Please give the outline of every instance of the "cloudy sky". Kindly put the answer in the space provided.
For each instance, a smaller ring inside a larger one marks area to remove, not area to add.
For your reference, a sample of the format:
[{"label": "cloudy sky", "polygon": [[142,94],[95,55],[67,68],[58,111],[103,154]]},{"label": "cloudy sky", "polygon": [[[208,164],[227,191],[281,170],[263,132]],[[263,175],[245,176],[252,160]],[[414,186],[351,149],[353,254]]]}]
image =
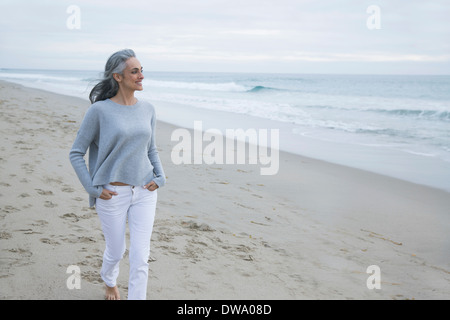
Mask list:
[{"label": "cloudy sky", "polygon": [[[126,1],[104,0],[0,0],[0,68],[103,70],[106,59],[114,52],[124,48],[133,48],[147,71],[267,72],[376,74],[450,74],[450,4],[448,0],[278,0],[141,0]],[[377,6],[379,13],[369,10],[369,6]],[[71,6],[77,6],[79,13],[68,10]]]}]

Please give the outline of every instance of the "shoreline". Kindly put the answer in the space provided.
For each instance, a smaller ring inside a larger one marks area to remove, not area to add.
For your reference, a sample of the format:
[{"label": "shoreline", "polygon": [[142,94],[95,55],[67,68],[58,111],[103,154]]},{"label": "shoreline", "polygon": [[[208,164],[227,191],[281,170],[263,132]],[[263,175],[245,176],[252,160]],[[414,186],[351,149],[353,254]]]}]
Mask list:
[{"label": "shoreline", "polygon": [[[226,130],[240,128],[253,130],[260,128],[266,130],[278,129],[280,150],[298,155],[331,163],[359,169],[439,189],[450,192],[450,162],[444,159],[445,155],[439,155],[439,150],[434,153],[418,152],[413,145],[411,150],[406,144],[402,147],[394,142],[380,142],[360,140],[356,137],[348,137],[346,133],[337,131],[330,137],[328,132],[322,128],[307,127],[287,122],[267,119],[245,114],[213,110],[196,106],[182,104],[178,101],[170,102],[153,99],[153,95],[146,91],[137,93],[138,97],[151,102],[156,107],[158,120],[184,128],[193,129],[193,124],[200,119],[203,124],[203,129],[221,130],[223,135]],[[78,97],[87,102],[87,87],[82,91],[79,87],[65,86],[62,94]],[[23,84],[19,84],[42,90],[53,92],[60,89],[49,84],[49,90],[41,85],[31,84]]]},{"label": "shoreline", "polygon": [[[177,127],[158,120],[157,144],[167,177],[167,185],[160,190],[153,236],[149,280],[149,299],[449,299],[448,289],[450,282],[450,264],[447,257],[450,241],[446,235],[450,224],[448,192],[365,171],[280,151],[279,172],[273,176],[260,176],[258,165],[185,165],[173,165],[169,155],[176,142],[170,141],[170,135]],[[0,221],[2,225],[2,259],[0,279],[0,299],[101,299],[103,292],[98,274],[101,263],[103,243],[99,221],[94,210],[87,207],[87,196],[70,165],[68,154],[89,101],[1,81],[2,135],[0,169],[2,173]],[[367,267],[378,264],[381,270],[381,290],[371,290],[366,287]],[[66,288],[67,269],[71,264],[81,268],[81,290]],[[125,298],[127,278],[127,256],[122,260],[119,286]]]},{"label": "shoreline", "polygon": [[[196,110],[191,113],[186,113],[183,105],[161,101],[155,101],[154,104],[160,119],[163,118],[166,123],[184,128],[194,129],[194,124],[198,119],[198,114],[201,114],[201,119],[204,130],[212,129],[221,131],[223,136],[229,128],[248,130],[279,130],[280,151],[298,156],[373,173],[445,191],[450,193],[450,163],[443,160],[424,156],[400,150],[339,141],[333,141],[310,136],[309,129],[305,128],[301,130],[296,126],[289,123],[255,117],[243,114],[235,114],[218,110],[210,110],[189,106],[190,110]],[[292,132],[306,130],[302,133],[293,134]]]}]

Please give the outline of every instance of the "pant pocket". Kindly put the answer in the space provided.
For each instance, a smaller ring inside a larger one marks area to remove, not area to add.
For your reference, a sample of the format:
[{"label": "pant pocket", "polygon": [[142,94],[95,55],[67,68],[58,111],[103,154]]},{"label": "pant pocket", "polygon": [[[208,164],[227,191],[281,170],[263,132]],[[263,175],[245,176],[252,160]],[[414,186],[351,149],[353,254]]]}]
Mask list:
[{"label": "pant pocket", "polygon": [[[96,207],[97,209],[102,211],[107,214],[115,214],[116,209],[118,204],[118,195],[111,195],[113,196],[109,199],[105,199],[97,198],[96,201]],[[104,184],[103,188],[113,192],[117,192],[117,186],[112,185],[108,184]]]}]

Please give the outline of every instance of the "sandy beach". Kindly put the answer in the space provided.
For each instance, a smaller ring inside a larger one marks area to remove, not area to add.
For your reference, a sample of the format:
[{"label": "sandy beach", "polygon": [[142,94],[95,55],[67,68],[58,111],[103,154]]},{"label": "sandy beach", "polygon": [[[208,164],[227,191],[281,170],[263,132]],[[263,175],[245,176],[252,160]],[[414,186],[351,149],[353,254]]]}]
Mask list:
[{"label": "sandy beach", "polygon": [[[174,164],[170,155],[175,143],[169,138],[176,127],[160,121],[157,125],[157,144],[167,178],[166,186],[159,190],[155,224],[152,238],[148,293],[149,299],[450,299],[450,211],[450,193],[360,170],[281,152],[278,174],[262,176],[258,165]],[[0,299],[103,299],[104,289],[99,274],[104,246],[100,223],[95,210],[88,207],[88,197],[71,166],[68,155],[82,118],[89,105],[87,100],[57,94],[0,81],[1,134],[0,151]],[[126,297],[128,278],[128,256],[122,262],[118,284],[122,297]],[[368,266],[379,266],[381,278],[380,289],[368,287]],[[67,283],[73,275],[73,265],[81,272],[79,286],[72,288]]]}]

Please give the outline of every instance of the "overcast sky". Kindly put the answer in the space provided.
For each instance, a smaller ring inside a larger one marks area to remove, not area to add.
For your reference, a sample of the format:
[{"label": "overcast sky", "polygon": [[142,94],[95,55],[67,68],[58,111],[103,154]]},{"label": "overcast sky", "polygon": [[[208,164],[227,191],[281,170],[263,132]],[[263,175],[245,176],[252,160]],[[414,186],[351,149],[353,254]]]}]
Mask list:
[{"label": "overcast sky", "polygon": [[[130,1],[98,0],[0,0],[0,68],[67,69],[102,70],[107,59],[113,52],[125,48],[133,48],[146,71],[264,72],[378,74],[450,74],[450,2],[446,0],[315,0],[136,0]],[[80,9],[79,29],[70,29],[66,24],[76,25],[77,21],[72,19],[74,12],[66,12],[72,4]],[[376,12],[366,10],[373,5],[378,6],[380,20],[374,20]],[[379,21],[379,29],[370,29],[367,24],[368,19],[372,27]]]}]

